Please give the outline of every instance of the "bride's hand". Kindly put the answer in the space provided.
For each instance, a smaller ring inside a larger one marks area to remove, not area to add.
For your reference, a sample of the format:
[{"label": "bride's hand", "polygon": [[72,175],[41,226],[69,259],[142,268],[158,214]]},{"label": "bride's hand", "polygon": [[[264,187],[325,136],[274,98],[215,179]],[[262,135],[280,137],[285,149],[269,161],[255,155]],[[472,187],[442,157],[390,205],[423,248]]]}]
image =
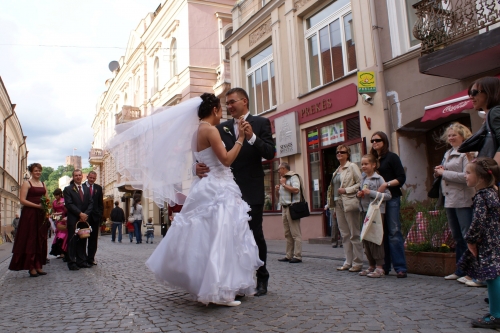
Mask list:
[{"label": "bride's hand", "polygon": [[238,138],[244,138],[245,136],[245,128],[248,123],[241,117],[239,122],[238,123],[238,130],[239,134]]}]

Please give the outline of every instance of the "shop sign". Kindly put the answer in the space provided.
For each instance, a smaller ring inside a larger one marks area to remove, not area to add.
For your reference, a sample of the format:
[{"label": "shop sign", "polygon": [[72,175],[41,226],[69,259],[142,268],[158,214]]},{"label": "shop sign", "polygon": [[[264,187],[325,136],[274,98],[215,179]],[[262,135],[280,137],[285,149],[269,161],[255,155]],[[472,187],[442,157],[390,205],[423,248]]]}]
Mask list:
[{"label": "shop sign", "polygon": [[276,143],[277,157],[283,157],[292,155],[300,153],[299,130],[297,115],[297,113],[290,113],[283,116],[279,117],[274,120],[276,137]]},{"label": "shop sign", "polygon": [[[346,109],[355,106],[358,100],[358,94],[356,85],[352,83],[343,87],[311,100],[279,113],[268,118],[271,122],[275,121],[277,118],[290,113],[296,113],[298,116],[298,124],[303,124],[308,122]],[[278,131],[273,127],[274,133],[278,133]]]},{"label": "shop sign", "polygon": [[375,93],[376,89],[375,72],[358,72],[358,91],[360,94],[363,93]]},{"label": "shop sign", "polygon": [[343,121],[339,122],[331,125],[325,126],[321,128],[321,144],[322,146],[326,146],[344,141],[344,132]]}]

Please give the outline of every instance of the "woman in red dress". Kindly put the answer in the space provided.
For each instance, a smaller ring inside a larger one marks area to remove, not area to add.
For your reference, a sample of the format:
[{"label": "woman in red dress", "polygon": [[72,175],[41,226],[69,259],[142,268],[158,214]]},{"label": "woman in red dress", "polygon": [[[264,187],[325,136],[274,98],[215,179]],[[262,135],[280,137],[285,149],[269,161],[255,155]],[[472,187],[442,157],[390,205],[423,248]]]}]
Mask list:
[{"label": "woman in red dress", "polygon": [[23,206],[21,213],[18,230],[12,251],[13,255],[8,269],[16,271],[23,270],[28,270],[30,277],[35,277],[48,274],[42,270],[42,266],[46,264],[47,252],[47,237],[49,225],[46,219],[41,203],[41,198],[43,195],[47,196],[47,192],[44,184],[40,179],[42,172],[42,166],[37,163],[32,163],[28,168],[31,174],[31,181],[25,181],[21,187],[20,194],[20,202]]}]

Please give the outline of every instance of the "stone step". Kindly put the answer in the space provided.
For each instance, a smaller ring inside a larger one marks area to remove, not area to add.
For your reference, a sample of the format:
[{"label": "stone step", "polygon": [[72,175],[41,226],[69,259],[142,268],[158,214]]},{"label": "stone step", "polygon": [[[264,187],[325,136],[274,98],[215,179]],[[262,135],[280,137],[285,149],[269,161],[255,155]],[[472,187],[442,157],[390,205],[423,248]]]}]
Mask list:
[{"label": "stone step", "polygon": [[309,238],[308,242],[310,243],[308,244],[331,244],[332,242],[331,237],[320,237],[316,238]]}]

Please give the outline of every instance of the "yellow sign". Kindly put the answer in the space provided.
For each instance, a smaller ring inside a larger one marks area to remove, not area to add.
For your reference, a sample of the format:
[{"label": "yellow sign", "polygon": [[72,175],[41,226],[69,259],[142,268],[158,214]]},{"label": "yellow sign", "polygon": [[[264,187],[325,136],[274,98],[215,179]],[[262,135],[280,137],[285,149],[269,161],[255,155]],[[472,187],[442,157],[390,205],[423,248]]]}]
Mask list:
[{"label": "yellow sign", "polygon": [[376,88],[375,73],[373,72],[358,72],[358,92],[361,93],[372,93],[376,92]]}]

